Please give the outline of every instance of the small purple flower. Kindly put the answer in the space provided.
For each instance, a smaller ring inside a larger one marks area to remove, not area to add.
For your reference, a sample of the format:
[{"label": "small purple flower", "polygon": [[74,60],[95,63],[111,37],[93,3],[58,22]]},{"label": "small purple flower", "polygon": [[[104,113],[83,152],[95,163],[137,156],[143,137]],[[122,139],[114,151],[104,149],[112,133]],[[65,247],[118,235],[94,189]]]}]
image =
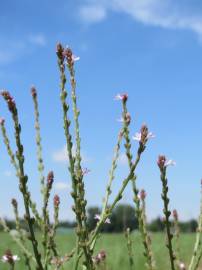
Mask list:
[{"label": "small purple flower", "polygon": [[146,196],[146,193],[144,189],[142,189],[139,193],[138,195],[139,199],[143,200],[141,201],[145,200]]},{"label": "small purple flower", "polygon": [[14,98],[12,97],[8,91],[4,90],[2,91],[1,92],[2,97],[6,100],[8,107],[10,111],[10,112],[15,113],[16,111],[16,106]]},{"label": "small purple flower", "polygon": [[47,180],[47,186],[49,190],[53,187],[52,186],[54,179],[54,175],[53,171],[51,171],[48,173]]},{"label": "small purple flower", "polygon": [[133,139],[143,144],[145,144],[146,143],[148,139],[154,138],[156,136],[153,133],[148,131],[148,128],[144,123],[141,128],[140,132],[136,133],[135,132],[135,136],[133,136]]},{"label": "small purple flower", "polygon": [[11,264],[11,265],[15,264],[15,262],[20,260],[21,259],[17,256],[19,255],[13,255],[11,251],[9,250],[7,250],[4,255],[3,255],[1,259],[2,261],[2,262]]},{"label": "small purple flower", "polygon": [[176,209],[174,209],[173,212],[173,216],[177,221],[178,219],[178,213]]},{"label": "small purple flower", "polygon": [[5,121],[5,119],[0,117],[0,125],[4,125]]},{"label": "small purple flower", "polygon": [[60,201],[60,197],[57,195],[55,195],[53,201],[54,201],[54,205],[56,208],[59,207]]},{"label": "small purple flower", "polygon": [[66,49],[63,50],[63,55],[66,59],[67,63],[71,68],[75,62],[81,59],[80,58],[80,57],[77,56],[73,54],[71,49],[67,46]]}]

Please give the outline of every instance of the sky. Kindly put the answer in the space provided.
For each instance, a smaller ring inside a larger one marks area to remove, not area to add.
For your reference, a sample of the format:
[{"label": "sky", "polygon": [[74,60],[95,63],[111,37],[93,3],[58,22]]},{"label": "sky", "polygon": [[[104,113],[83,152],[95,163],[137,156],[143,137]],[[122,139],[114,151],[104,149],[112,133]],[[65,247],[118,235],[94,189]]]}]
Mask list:
[{"label": "sky", "polygon": [[[121,123],[117,121],[121,115],[121,103],[114,100],[115,94],[125,92],[129,94],[128,107],[132,117],[131,136],[138,132],[143,122],[147,124],[150,130],[156,135],[154,139],[150,140],[137,170],[137,184],[140,189],[144,188],[147,193],[147,211],[149,220],[162,215],[161,184],[156,160],[160,153],[176,161],[176,166],[168,168],[169,194],[171,199],[170,208],[178,210],[180,219],[197,218],[200,204],[200,187],[202,156],[202,123],[201,119],[202,111],[202,3],[198,0],[175,1],[171,0],[115,0],[107,1],[103,0],[39,1],[24,0],[14,1],[9,0],[0,2],[0,89],[8,89],[16,100],[22,129],[22,139],[25,150],[25,170],[29,177],[29,188],[39,208],[41,207],[39,179],[37,168],[33,108],[30,89],[33,84],[38,90],[45,173],[53,170],[56,176],[52,194],[58,193],[61,198],[61,207],[60,218],[73,220],[74,216],[71,210],[72,200],[70,194],[71,180],[67,170],[68,164],[65,151],[65,141],[62,122],[62,113],[59,96],[59,75],[55,50],[56,44],[59,40],[64,46],[69,45],[80,58],[75,64],[79,107],[81,112],[80,121],[82,144],[83,167],[87,167],[91,172],[85,177],[86,193],[89,206],[101,205],[104,194],[114,148]],[[18,183],[1,138],[0,143],[0,215],[13,218],[10,202],[13,197],[18,198],[21,215],[23,213],[22,197],[18,190]],[[112,201],[128,171],[123,145],[113,186]],[[5,104],[1,99],[0,115],[6,119],[6,126],[13,149],[15,150],[12,121]],[[123,202],[132,204],[132,193],[129,186],[124,195]],[[138,144],[133,140],[133,151],[134,157]]]}]

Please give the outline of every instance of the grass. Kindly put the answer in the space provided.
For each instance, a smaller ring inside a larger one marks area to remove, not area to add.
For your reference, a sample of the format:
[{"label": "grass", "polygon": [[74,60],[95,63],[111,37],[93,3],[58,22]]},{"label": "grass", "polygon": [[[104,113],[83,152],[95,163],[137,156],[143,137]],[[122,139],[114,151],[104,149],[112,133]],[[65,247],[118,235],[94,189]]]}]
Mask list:
[{"label": "grass", "polygon": [[[107,252],[107,260],[108,270],[125,270],[129,269],[129,266],[127,252],[125,238],[122,234],[104,234],[98,241],[96,251],[97,252],[103,249]],[[153,245],[153,250],[156,261],[157,269],[162,270],[170,270],[168,256],[167,250],[164,243],[165,239],[164,235],[160,233],[156,233],[152,235]],[[182,234],[180,240],[181,250],[181,254],[183,261],[187,264],[189,263],[193,248],[195,238],[195,234]],[[142,254],[142,247],[141,240],[139,234],[135,232],[132,236],[134,251],[135,265],[134,269],[141,270],[145,269],[145,262],[144,258]],[[73,233],[60,233],[57,238],[57,242],[60,248],[62,254],[71,250],[74,245],[74,237]],[[7,248],[12,249],[13,254],[17,254],[21,257],[19,249],[16,245],[8,235],[4,233],[0,233],[0,255],[2,255]],[[23,264],[22,260],[16,264],[16,270],[23,270],[27,268]],[[7,270],[8,266],[0,262],[0,270]],[[66,270],[72,269],[72,263],[68,262],[64,268]]]}]

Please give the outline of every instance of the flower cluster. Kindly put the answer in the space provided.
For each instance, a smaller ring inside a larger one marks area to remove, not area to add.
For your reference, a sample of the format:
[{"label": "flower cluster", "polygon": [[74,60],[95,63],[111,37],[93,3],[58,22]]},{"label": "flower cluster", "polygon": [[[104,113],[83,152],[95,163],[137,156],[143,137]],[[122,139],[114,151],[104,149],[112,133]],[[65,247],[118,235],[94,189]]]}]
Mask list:
[{"label": "flower cluster", "polygon": [[93,262],[97,265],[98,265],[106,260],[106,252],[103,250],[102,250],[93,258]]},{"label": "flower cluster", "polygon": [[14,98],[12,97],[8,91],[3,90],[2,92],[1,90],[1,94],[6,101],[8,105],[9,110],[13,113],[16,111],[16,106]]}]

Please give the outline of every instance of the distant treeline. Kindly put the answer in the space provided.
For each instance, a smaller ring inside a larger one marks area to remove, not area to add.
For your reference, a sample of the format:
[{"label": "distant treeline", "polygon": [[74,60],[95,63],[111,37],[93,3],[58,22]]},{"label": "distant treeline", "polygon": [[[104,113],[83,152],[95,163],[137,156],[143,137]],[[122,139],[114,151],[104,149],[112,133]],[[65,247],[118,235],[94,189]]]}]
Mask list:
[{"label": "distant treeline", "polygon": [[[131,205],[123,204],[119,204],[114,210],[110,218],[111,223],[103,225],[102,231],[107,233],[118,232],[122,232],[128,227],[132,230],[138,229],[138,222],[135,216],[135,209]],[[89,207],[88,210],[88,225],[90,230],[93,230],[95,228],[97,221],[95,218],[95,215],[100,214],[101,210],[99,207]],[[179,225],[181,232],[185,232],[187,233],[192,232],[196,232],[197,228],[197,220],[193,219],[185,222],[179,221]],[[158,217],[147,224],[149,231],[154,232],[159,232],[164,231],[164,224],[162,218]],[[59,229],[75,229],[75,222],[64,221],[60,221],[59,225]],[[15,220],[6,220],[7,224],[11,229],[15,229]],[[20,223],[22,228],[26,230],[28,229],[25,221],[21,218]],[[37,225],[35,225],[35,229],[38,229]],[[1,232],[3,229],[0,225]]]}]

